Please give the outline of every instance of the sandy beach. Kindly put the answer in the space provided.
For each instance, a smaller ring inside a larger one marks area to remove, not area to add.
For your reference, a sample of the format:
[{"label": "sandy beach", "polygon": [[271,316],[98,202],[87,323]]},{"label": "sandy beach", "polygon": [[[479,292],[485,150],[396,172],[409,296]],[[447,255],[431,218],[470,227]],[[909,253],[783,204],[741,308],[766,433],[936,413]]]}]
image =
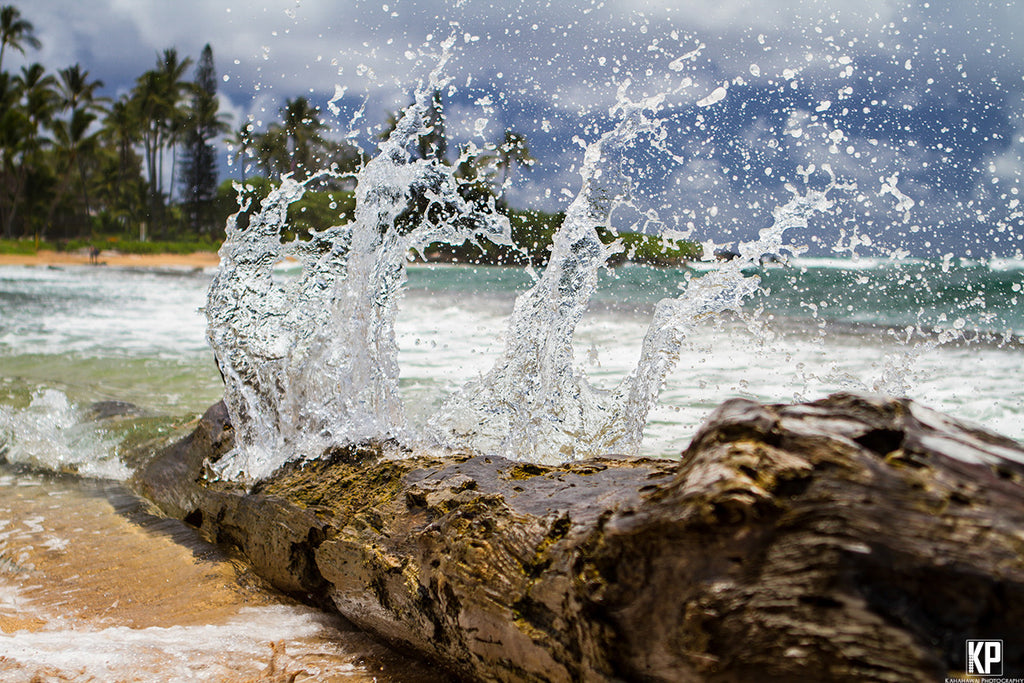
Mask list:
[{"label": "sandy beach", "polygon": [[101,252],[95,264],[91,263],[87,252],[58,252],[46,250],[41,250],[32,255],[0,254],[0,266],[7,265],[47,266],[92,265],[123,267],[160,268],[176,267],[185,268],[201,268],[214,267],[219,264],[218,254],[211,252],[198,252],[190,254],[123,254],[117,251],[107,250]]}]

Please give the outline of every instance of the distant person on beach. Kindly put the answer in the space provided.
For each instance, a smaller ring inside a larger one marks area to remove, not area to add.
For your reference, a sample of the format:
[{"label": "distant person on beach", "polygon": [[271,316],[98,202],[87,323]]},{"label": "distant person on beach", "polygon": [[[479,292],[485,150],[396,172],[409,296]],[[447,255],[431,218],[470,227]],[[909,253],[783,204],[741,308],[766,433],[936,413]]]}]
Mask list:
[{"label": "distant person on beach", "polygon": [[89,252],[89,259],[90,263],[94,265],[98,265],[99,263],[98,259],[100,254],[99,248],[95,246],[91,246]]}]

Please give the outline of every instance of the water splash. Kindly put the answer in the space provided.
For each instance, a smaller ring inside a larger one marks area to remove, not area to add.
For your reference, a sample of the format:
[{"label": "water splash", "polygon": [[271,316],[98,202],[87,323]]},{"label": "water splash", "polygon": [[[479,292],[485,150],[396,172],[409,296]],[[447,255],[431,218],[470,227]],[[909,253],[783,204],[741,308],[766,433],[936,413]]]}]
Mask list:
[{"label": "water splash", "polygon": [[809,219],[816,213],[825,213],[833,205],[828,194],[838,187],[833,176],[830,183],[822,190],[807,189],[801,194],[793,185],[786,188],[793,194],[788,202],[773,211],[771,225],[761,230],[757,240],[739,243],[738,256],[700,278],[691,279],[685,291],[677,297],[659,301],[642,346],[640,360],[636,368],[613,393],[611,404],[615,407],[606,420],[610,436],[590,454],[613,451],[635,454],[639,448],[648,414],[654,406],[666,378],[678,361],[680,346],[690,330],[706,318],[731,312],[739,314],[745,301],[760,290],[760,279],[755,275],[748,275],[744,270],[761,262],[763,255],[781,253],[786,245],[784,233],[791,228],[807,228]]},{"label": "water splash", "polygon": [[[281,242],[289,205],[300,198],[307,184],[288,178],[266,199],[246,230],[230,225],[208,301],[209,337],[225,379],[227,404],[237,431],[235,450],[216,465],[220,476],[258,481],[291,459],[316,457],[334,445],[383,438],[422,439],[407,427],[398,390],[398,368],[394,326],[408,252],[438,241],[456,244],[481,237],[511,246],[509,223],[490,207],[482,211],[461,199],[451,167],[431,160],[411,159],[407,148],[430,126],[430,98],[445,82],[441,75],[447,52],[376,155],[356,176],[356,208],[354,222],[314,234],[310,241]],[[755,241],[739,245],[739,258],[690,283],[683,295],[659,302],[634,371],[611,392],[595,388],[573,360],[573,336],[596,289],[600,270],[623,245],[601,241],[602,230],[612,227],[617,210],[635,208],[632,197],[636,184],[622,161],[641,139],[664,152],[663,94],[631,101],[624,83],[610,114],[616,125],[586,148],[580,172],[583,183],[555,237],[549,263],[532,288],[519,297],[509,322],[505,351],[490,373],[455,393],[427,423],[428,441],[531,461],[561,461],[611,452],[637,453],[648,414],[656,402],[662,384],[678,360],[679,347],[689,328],[704,318],[739,309],[758,288],[758,280],[741,272],[765,253],[782,251],[785,230],[805,225],[811,213],[828,210],[830,187],[793,194]],[[292,281],[274,277],[274,266],[286,257],[297,260],[302,274]],[[418,222],[408,222],[409,207],[416,201],[427,207]]]},{"label": "water splash", "polygon": [[665,99],[660,95],[633,102],[625,95],[628,83],[621,87],[611,115],[617,118],[616,126],[587,147],[581,169],[582,185],[554,239],[550,262],[534,286],[518,298],[508,326],[506,348],[490,372],[450,397],[428,423],[431,436],[448,447],[462,447],[519,460],[554,463],[613,452],[636,454],[648,414],[655,404],[663,382],[678,360],[679,348],[687,330],[703,318],[729,311],[739,312],[743,302],[758,290],[758,279],[744,276],[742,269],[758,262],[765,253],[780,253],[786,229],[805,226],[811,214],[829,209],[828,193],[836,186],[834,178],[825,190],[809,190],[803,195],[790,186],[793,198],[773,213],[773,225],[761,231],[757,240],[739,245],[739,257],[703,277],[694,279],[679,297],[660,301],[647,332],[636,369],[611,392],[593,387],[573,360],[573,335],[597,286],[598,273],[618,246],[602,244],[599,228],[611,225],[615,210],[629,203],[633,180],[614,159],[645,138],[657,144],[664,121],[655,118]]},{"label": "water splash", "polygon": [[[434,242],[458,243],[483,238],[512,247],[508,222],[489,207],[470,206],[459,195],[453,165],[410,157],[409,149],[432,125],[431,97],[450,83],[442,74],[452,41],[448,41],[433,73],[372,161],[356,174],[356,208],[353,222],[314,234],[309,242],[280,240],[290,206],[310,183],[332,175],[327,171],[303,183],[288,178],[263,204],[247,230],[231,225],[208,303],[209,335],[225,379],[228,407],[238,431],[236,450],[217,465],[222,477],[262,479],[290,459],[316,457],[333,446],[354,441],[387,438],[433,443],[530,461],[557,462],[612,452],[636,455],[650,414],[687,338],[702,321],[738,314],[753,295],[769,293],[748,270],[761,265],[764,254],[801,253],[784,236],[791,229],[805,229],[813,215],[830,212],[832,191],[857,188],[839,183],[828,164],[796,168],[803,186],[785,185],[791,197],[773,211],[770,225],[736,247],[734,257],[702,274],[681,275],[680,294],[657,303],[633,369],[611,390],[592,385],[574,357],[574,335],[596,291],[600,271],[624,245],[602,240],[626,212],[646,216],[636,224],[661,221],[637,199],[653,178],[634,178],[637,156],[664,154],[650,169],[685,165],[687,156],[667,141],[679,138],[678,102],[669,101],[678,91],[631,100],[625,80],[609,114],[613,128],[585,147],[580,173],[582,183],[555,238],[549,263],[530,289],[518,298],[506,331],[504,350],[491,370],[449,397],[421,431],[408,425],[399,393],[395,323],[408,253]],[[891,355],[873,389],[905,394],[910,357]],[[898,187],[899,172],[883,176],[882,194],[892,195],[905,222],[916,203]],[[291,281],[274,276],[274,266],[288,257],[300,264],[300,275]],[[698,108],[714,107],[726,97],[724,88],[695,103]],[[851,227],[848,252],[871,242]],[[831,129],[827,138],[837,144],[843,132]],[[692,130],[706,126],[701,113]],[[707,211],[712,219],[718,215],[717,204]]]},{"label": "water splash", "polygon": [[942,330],[933,335],[928,334],[917,326],[906,326],[902,331],[889,330],[889,334],[897,340],[900,349],[884,355],[880,374],[870,386],[858,387],[886,395],[902,397],[909,396],[912,387],[911,378],[918,362],[924,355],[929,354],[942,345],[952,343],[964,338],[958,328]]},{"label": "water splash", "polygon": [[[433,159],[412,159],[409,149],[430,126],[433,94],[448,83],[442,75],[453,40],[446,41],[437,65],[378,152],[356,175],[356,207],[353,222],[313,234],[312,240],[281,242],[289,205],[302,197],[305,187],[325,174],[300,183],[288,177],[264,202],[245,230],[231,222],[221,252],[221,267],[210,288],[207,305],[208,335],[226,383],[225,398],[236,432],[236,448],[216,465],[220,475],[258,481],[292,458],[318,457],[325,449],[348,442],[401,436],[407,426],[398,390],[398,370],[394,325],[409,252],[437,242],[455,244],[486,239],[497,244],[511,245],[509,221],[490,206],[471,205],[458,194],[454,168]],[[284,281],[274,275],[274,266],[289,257],[302,268],[298,279]]]},{"label": "water splash", "polygon": [[116,443],[93,425],[84,420],[80,412],[62,391],[54,389],[41,389],[34,393],[29,405],[22,410],[0,405],[0,457],[11,463],[33,466],[56,472],[72,472],[84,476],[120,480],[125,480],[131,473],[115,454]]}]

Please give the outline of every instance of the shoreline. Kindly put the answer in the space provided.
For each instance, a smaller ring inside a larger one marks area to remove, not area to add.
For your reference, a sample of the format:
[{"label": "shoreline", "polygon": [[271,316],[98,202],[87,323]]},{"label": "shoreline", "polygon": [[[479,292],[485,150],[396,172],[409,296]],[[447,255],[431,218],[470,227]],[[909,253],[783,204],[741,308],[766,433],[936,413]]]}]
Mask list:
[{"label": "shoreline", "polygon": [[196,252],[189,254],[127,254],[111,250],[105,250],[100,253],[96,262],[91,262],[88,252],[59,252],[48,250],[41,250],[33,254],[0,254],[0,266],[100,266],[154,268],[165,268],[169,267],[201,269],[219,266],[219,255],[214,252]]}]

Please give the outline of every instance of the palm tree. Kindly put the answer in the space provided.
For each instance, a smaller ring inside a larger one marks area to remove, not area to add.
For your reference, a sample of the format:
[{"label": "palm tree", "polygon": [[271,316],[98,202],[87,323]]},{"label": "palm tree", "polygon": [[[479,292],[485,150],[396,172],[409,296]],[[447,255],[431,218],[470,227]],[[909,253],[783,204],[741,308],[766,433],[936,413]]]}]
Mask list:
[{"label": "palm tree", "polygon": [[144,240],[143,223],[139,218],[141,211],[146,205],[145,200],[139,206],[135,200],[139,195],[139,188],[144,187],[141,181],[141,165],[135,150],[135,145],[141,141],[141,121],[135,101],[126,95],[113,104],[103,122],[101,133],[105,142],[113,148],[116,154],[117,162],[116,173],[111,174],[106,180],[109,186],[107,192],[113,200],[110,205],[120,212],[120,220],[131,220],[140,224],[140,240]]},{"label": "palm tree", "polygon": [[459,193],[463,198],[479,206],[484,206],[495,197],[495,191],[493,187],[494,165],[494,156],[492,150],[480,150],[471,145],[461,148],[454,175],[458,183]]},{"label": "palm tree", "polygon": [[253,135],[253,146],[258,165],[266,171],[268,178],[278,178],[282,175],[289,172],[291,167],[291,159],[288,148],[288,137],[283,127],[277,123],[269,125],[267,132]]},{"label": "palm tree", "polygon": [[[66,169],[60,180],[47,217],[47,225],[51,225],[57,209],[66,196],[70,183],[71,169],[76,166],[81,170],[83,160],[94,153],[98,145],[100,131],[90,132],[90,128],[97,119],[97,115],[85,109],[73,109],[69,119],[55,119],[52,125],[56,153],[62,165]],[[89,210],[88,197],[85,185],[84,173],[81,177],[83,197],[87,217]]]},{"label": "palm tree", "polygon": [[[166,100],[169,104],[166,134],[166,141],[171,154],[171,169],[168,194],[172,194],[174,190],[177,155],[177,145],[184,133],[188,117],[188,112],[185,105],[186,99],[193,86],[186,79],[186,73],[192,62],[191,57],[179,60],[176,48],[170,48],[165,50],[157,66]],[[163,185],[161,176],[161,188]]]},{"label": "palm tree", "polygon": [[4,234],[11,238],[19,206],[22,200],[30,171],[41,166],[39,153],[50,142],[40,134],[44,127],[49,125],[56,110],[59,97],[55,89],[56,81],[53,76],[46,74],[43,66],[36,63],[22,68],[21,74],[14,81],[18,99],[18,115],[22,124],[18,125],[11,120],[7,120],[7,131],[11,130],[10,126],[17,125],[17,160],[13,163],[9,205],[5,207],[6,212],[3,219]]},{"label": "palm tree", "polygon": [[25,45],[39,50],[41,44],[34,34],[34,26],[26,20],[21,18],[21,13],[16,7],[8,5],[0,8],[0,69],[1,71],[4,53],[8,46],[25,55]]},{"label": "palm tree", "polygon": [[22,153],[28,121],[22,108],[18,106],[21,95],[16,79],[11,78],[7,72],[0,72],[0,194],[0,218],[3,222],[5,237],[11,237],[18,190],[16,179],[18,161]]},{"label": "palm tree", "polygon": [[130,105],[138,117],[140,126],[140,133],[146,169],[146,176],[150,189],[150,206],[151,220],[155,215],[156,198],[160,193],[157,168],[158,169],[163,140],[166,103],[160,88],[159,74],[153,69],[142,74],[137,80],[131,96]]},{"label": "palm tree", "polygon": [[[440,91],[436,90],[432,94],[431,105],[424,118],[419,123],[425,132],[416,138],[416,145],[412,153],[413,158],[426,159],[435,159],[442,163],[447,164],[447,141],[442,97]],[[387,140],[396,129],[404,114],[404,110],[389,113],[378,136],[379,140]]]},{"label": "palm tree", "polygon": [[251,134],[251,145],[260,166],[266,170],[269,177],[278,177],[290,172],[298,181],[306,178],[333,155],[334,149],[331,142],[324,139],[320,133],[328,127],[319,119],[319,109],[311,105],[306,97],[289,98],[280,110],[283,122],[271,124],[263,134]]},{"label": "palm tree", "polygon": [[300,179],[311,174],[322,160],[322,155],[327,145],[320,132],[328,128],[319,117],[319,108],[313,107],[306,98],[301,96],[294,99],[287,99],[284,107],[281,111],[283,119],[283,129],[286,136],[290,161],[288,169]]},{"label": "palm tree", "polygon": [[103,122],[102,133],[106,141],[118,151],[119,165],[118,177],[123,180],[134,156],[133,146],[140,141],[140,122],[138,114],[132,102],[127,96],[123,96],[112,105]]},{"label": "palm tree", "polygon": [[498,146],[497,151],[496,167],[502,171],[502,180],[498,194],[503,195],[505,190],[509,185],[514,165],[531,167],[535,160],[531,155],[525,135],[506,129],[502,144]]},{"label": "palm tree", "polygon": [[417,149],[420,159],[435,159],[443,163],[447,163],[447,141],[445,129],[445,120],[441,95],[440,91],[436,90],[432,94],[431,106],[427,115],[427,120],[423,122],[426,131],[417,139]]},{"label": "palm tree", "polygon": [[102,111],[103,107],[102,103],[106,102],[106,98],[97,98],[94,92],[105,84],[99,80],[89,80],[89,72],[81,68],[79,63],[59,71],[61,81],[59,86],[62,97],[61,108],[73,110],[80,109],[96,111]]},{"label": "palm tree", "polygon": [[141,123],[141,133],[146,169],[146,175],[150,190],[150,220],[158,219],[163,224],[163,209],[163,161],[166,148],[173,150],[185,116],[181,106],[189,86],[184,79],[185,72],[191,63],[191,59],[179,60],[176,49],[170,48],[157,58],[156,68],[145,72],[137,80],[132,92],[133,106],[137,108]]},{"label": "palm tree", "polygon": [[96,115],[81,108],[81,110],[73,110],[69,119],[57,119],[53,121],[53,141],[57,157],[62,167],[66,169],[61,176],[47,219],[47,224],[51,223],[55,212],[60,202],[68,196],[68,190],[71,184],[71,173],[73,168],[79,168],[79,180],[82,184],[82,199],[86,215],[89,215],[89,201],[84,170],[84,162],[87,157],[95,152],[99,137],[99,131],[88,132],[96,120]]},{"label": "palm tree", "polygon": [[41,64],[36,63],[22,68],[21,74],[18,78],[23,92],[24,106],[31,119],[38,124],[46,123],[53,114],[59,103],[59,95],[57,91],[57,82],[53,75],[46,74],[45,69]]},{"label": "palm tree", "polygon": [[[82,69],[79,63],[59,71],[60,79],[59,88],[62,98],[60,103],[62,110],[69,111],[68,125],[61,128],[66,137],[72,129],[86,121],[90,124],[98,118],[92,113],[101,114],[105,111],[103,104],[107,99],[95,97],[96,90],[103,87],[103,82],[99,80],[90,80],[88,71]],[[74,158],[77,166],[79,183],[86,214],[91,214],[91,206],[85,172],[86,157],[76,152],[68,158]],[[77,133],[79,142],[87,137],[84,130]]]},{"label": "palm tree", "polygon": [[256,136],[252,122],[247,120],[243,122],[233,135],[224,140],[233,149],[232,160],[232,164],[239,164],[241,182],[244,184],[246,179],[247,163],[248,158],[252,156],[256,145]]}]

